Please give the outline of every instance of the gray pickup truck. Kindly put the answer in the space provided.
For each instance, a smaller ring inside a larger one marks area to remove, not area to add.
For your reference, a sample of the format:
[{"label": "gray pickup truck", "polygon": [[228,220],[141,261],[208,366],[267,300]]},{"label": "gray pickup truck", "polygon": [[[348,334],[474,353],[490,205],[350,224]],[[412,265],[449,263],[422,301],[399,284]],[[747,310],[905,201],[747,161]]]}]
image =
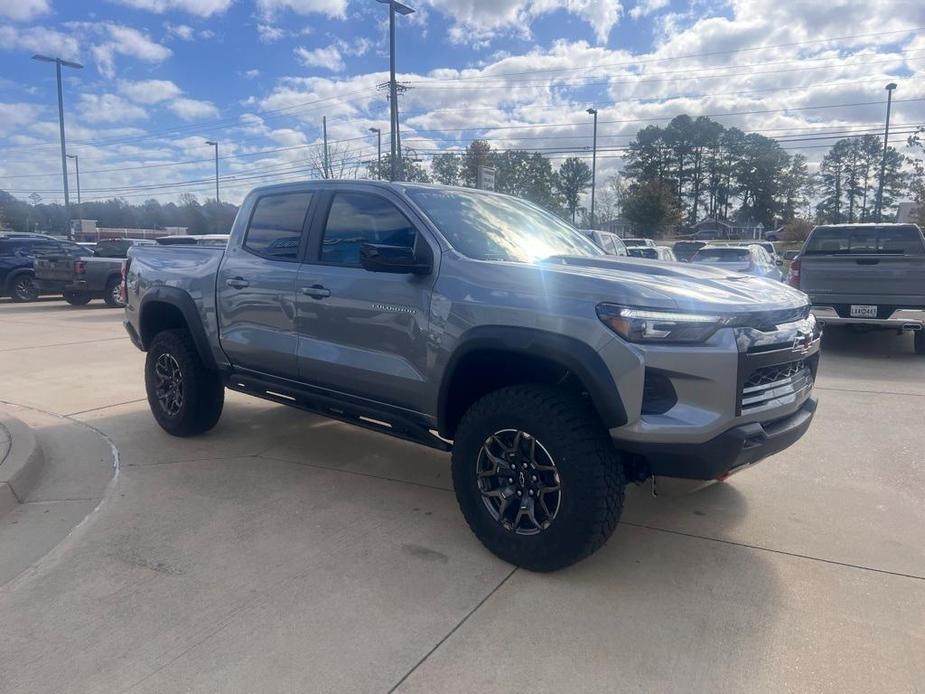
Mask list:
[{"label": "gray pickup truck", "polygon": [[812,394],[821,338],[805,295],[781,283],[705,268],[609,256],[562,220],[525,201],[489,192],[419,184],[329,181],[279,185],[253,190],[240,208],[226,249],[181,246],[132,248],[125,272],[126,329],[135,345],[146,353],[145,380],[152,416],[170,434],[187,437],[210,430],[219,420],[226,388],[338,419],[452,453],[452,477],[461,511],[478,539],[508,562],[537,571],[556,570],[592,553],[606,541],[621,516],[625,484],[657,476],[717,481],[791,445],[808,430],[817,404]]},{"label": "gray pickup truck", "polygon": [[107,305],[113,308],[124,307],[121,291],[121,277],[122,265],[129,249],[139,245],[153,245],[156,241],[141,239],[105,239],[97,244],[90,257],[77,258],[66,253],[46,253],[35,259],[34,266],[34,286],[43,293],[61,293],[68,303],[75,306],[85,305],[95,298],[102,298]]},{"label": "gray pickup truck", "polygon": [[914,348],[917,354],[925,354],[925,239],[920,229],[914,224],[845,224],[819,226],[812,231],[799,255],[791,263],[788,282],[808,294],[813,305],[813,312],[820,324],[847,325],[861,330],[884,329],[914,333]]}]

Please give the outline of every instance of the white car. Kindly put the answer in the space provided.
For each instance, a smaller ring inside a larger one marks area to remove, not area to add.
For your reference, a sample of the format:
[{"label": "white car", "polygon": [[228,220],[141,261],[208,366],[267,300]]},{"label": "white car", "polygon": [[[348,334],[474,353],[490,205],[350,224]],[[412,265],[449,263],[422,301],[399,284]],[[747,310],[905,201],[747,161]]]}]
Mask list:
[{"label": "white car", "polygon": [[775,261],[771,257],[762,247],[756,244],[739,246],[723,245],[707,246],[696,252],[689,262],[706,264],[735,272],[773,279],[779,281],[783,281],[783,276]]}]

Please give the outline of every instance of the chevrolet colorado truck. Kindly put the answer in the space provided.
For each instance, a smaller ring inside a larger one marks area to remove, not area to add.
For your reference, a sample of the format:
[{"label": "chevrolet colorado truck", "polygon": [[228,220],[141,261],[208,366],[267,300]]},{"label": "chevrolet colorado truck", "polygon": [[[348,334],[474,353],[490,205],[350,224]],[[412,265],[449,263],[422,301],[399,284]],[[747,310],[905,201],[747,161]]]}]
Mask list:
[{"label": "chevrolet colorado truck", "polygon": [[528,202],[487,191],[403,183],[324,181],[262,187],[250,192],[238,212],[226,249],[186,246],[132,248],[124,270],[127,333],[146,355],[145,382],[154,419],[170,434],[186,437],[210,430],[221,416],[225,388],[317,413],[452,453],[452,476],[460,510],[477,537],[500,558],[532,570],[553,571],[591,554],[607,540],[621,516],[625,484],[657,476],[719,480],[793,444],[808,430],[817,404],[812,393],[821,338],[805,294],[781,283],[705,267],[665,264],[608,255],[567,223]]},{"label": "chevrolet colorado truck", "polygon": [[925,239],[921,230],[914,224],[842,224],[818,226],[811,232],[798,256],[791,263],[788,282],[808,294],[813,306],[813,312],[819,324],[846,325],[858,330],[894,330],[899,333],[913,332],[915,353],[925,354]]}]

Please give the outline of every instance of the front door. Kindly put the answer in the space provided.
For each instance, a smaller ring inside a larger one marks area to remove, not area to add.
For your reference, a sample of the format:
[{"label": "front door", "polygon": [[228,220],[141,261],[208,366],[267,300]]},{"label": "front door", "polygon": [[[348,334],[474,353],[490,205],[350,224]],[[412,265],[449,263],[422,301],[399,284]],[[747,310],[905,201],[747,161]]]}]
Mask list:
[{"label": "front door", "polygon": [[234,366],[266,374],[293,379],[299,376],[296,354],[298,338],[295,330],[296,306],[296,282],[299,271],[299,253],[312,196],[311,191],[268,194],[257,199],[243,241],[239,244],[228,248],[217,279],[221,345]]},{"label": "front door", "polygon": [[[426,369],[428,316],[434,275],[391,274],[364,270],[360,264],[360,245],[365,243],[412,246],[416,243],[430,243],[399,208],[400,203],[377,192],[340,190],[330,197],[327,216],[314,229],[306,262],[301,266],[297,283],[299,374],[304,382],[418,411],[426,407],[424,376]],[[428,249],[436,257],[434,244]]]}]

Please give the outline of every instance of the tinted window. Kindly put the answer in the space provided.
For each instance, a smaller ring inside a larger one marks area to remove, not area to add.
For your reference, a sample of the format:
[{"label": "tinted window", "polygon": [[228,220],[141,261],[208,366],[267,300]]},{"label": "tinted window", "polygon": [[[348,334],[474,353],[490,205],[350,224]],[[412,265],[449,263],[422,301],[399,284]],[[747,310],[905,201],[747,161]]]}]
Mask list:
[{"label": "tinted window", "polygon": [[260,255],[286,260],[296,260],[305,219],[311,199],[310,192],[266,196],[259,199],[251,219],[244,242],[244,247]]},{"label": "tinted window", "polygon": [[748,249],[732,248],[703,248],[696,253],[693,258],[694,261],[701,261],[706,260],[720,262],[746,262],[750,260],[750,253]]},{"label": "tinted window", "polygon": [[45,239],[11,239],[0,241],[0,255],[10,256],[19,253],[29,255],[33,255],[37,249],[50,250],[56,249],[60,247],[56,242]]},{"label": "tinted window", "polygon": [[803,254],[847,254],[851,253],[866,254],[876,253],[881,254],[925,254],[921,232],[914,226],[899,226],[897,227],[820,227],[814,230],[806,245]]},{"label": "tinted window", "polygon": [[369,243],[408,247],[414,247],[415,230],[407,219],[393,204],[378,196],[361,193],[338,193],[334,198],[327,220],[323,237],[320,260],[327,263],[356,266],[360,266],[360,246],[364,243]]}]

